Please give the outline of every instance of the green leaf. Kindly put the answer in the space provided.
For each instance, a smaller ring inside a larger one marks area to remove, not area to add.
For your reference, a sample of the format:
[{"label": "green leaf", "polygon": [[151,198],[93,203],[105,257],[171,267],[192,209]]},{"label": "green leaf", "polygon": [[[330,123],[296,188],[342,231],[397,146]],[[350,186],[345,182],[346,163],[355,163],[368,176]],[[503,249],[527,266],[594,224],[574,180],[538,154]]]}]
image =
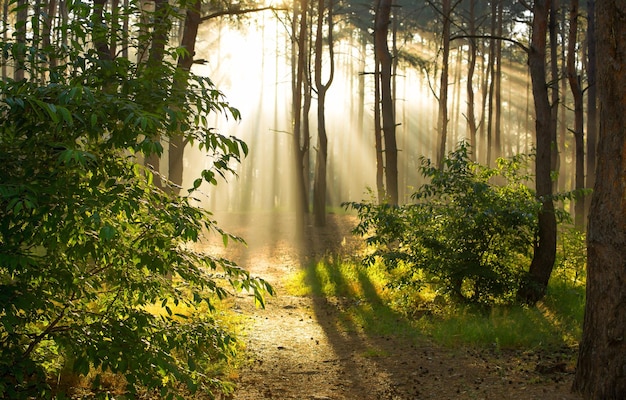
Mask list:
[{"label": "green leaf", "polygon": [[99,235],[101,239],[106,240],[110,240],[112,239],[116,236],[117,232],[115,228],[107,223],[107,224],[103,226],[100,230]]}]

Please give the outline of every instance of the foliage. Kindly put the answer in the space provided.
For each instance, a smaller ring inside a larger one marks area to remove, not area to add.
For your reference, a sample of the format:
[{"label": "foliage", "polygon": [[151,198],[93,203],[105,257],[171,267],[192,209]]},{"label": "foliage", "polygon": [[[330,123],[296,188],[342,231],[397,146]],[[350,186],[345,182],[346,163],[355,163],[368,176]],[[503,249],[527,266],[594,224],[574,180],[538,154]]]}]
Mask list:
[{"label": "foliage", "polygon": [[379,257],[390,271],[402,271],[391,284],[396,289],[421,287],[427,284],[434,285],[438,293],[464,303],[491,304],[512,302],[523,270],[529,259],[534,237],[539,204],[531,190],[523,183],[529,179],[523,173],[527,157],[519,156],[509,159],[498,159],[496,168],[488,168],[470,160],[467,144],[461,143],[459,147],[448,155],[441,170],[432,165],[430,160],[422,158],[420,173],[430,181],[422,186],[412,195],[415,203],[399,206],[369,202],[347,204],[358,211],[360,222],[355,229],[356,234],[367,236],[367,243],[376,249],[366,260],[370,265]]},{"label": "foliage", "polygon": [[427,338],[441,345],[452,347],[467,346],[497,350],[520,349],[559,349],[575,345],[580,338],[584,305],[584,282],[574,283],[556,278],[551,281],[546,297],[535,308],[518,305],[496,305],[487,310],[483,307],[472,305],[441,302],[430,293],[421,293],[408,304],[405,297],[418,294],[409,288],[401,292],[389,288],[386,284],[394,280],[394,271],[386,271],[380,262],[366,268],[362,264],[327,256],[322,261],[310,263],[287,279],[287,291],[298,296],[311,296],[319,301],[320,312],[325,312],[329,303],[335,305],[339,311],[338,325],[347,331],[356,331],[376,337],[391,335],[405,337],[417,341]]},{"label": "foliage", "polygon": [[566,226],[559,230],[557,248],[554,276],[565,282],[570,282],[575,285],[585,281],[586,277],[586,262],[587,258],[586,237],[586,233],[575,227],[570,226]]},{"label": "foliage", "polygon": [[[104,61],[88,43],[93,15],[89,3],[69,2],[72,24],[58,29],[72,32],[72,46],[57,45],[43,48],[34,43],[2,42],[4,57],[17,63],[16,54],[29,54],[19,60],[27,78],[17,81],[7,79],[0,83],[0,261],[0,398],[47,398],[53,395],[46,376],[54,366],[50,354],[61,353],[64,366],[81,375],[94,374],[93,390],[104,397],[100,387],[101,372],[119,373],[125,378],[127,391],[132,397],[142,390],[154,390],[163,398],[172,398],[182,392],[208,391],[223,387],[220,381],[206,373],[206,365],[232,352],[234,340],[216,321],[210,312],[214,303],[234,289],[252,290],[260,303],[264,291],[272,288],[230,261],[197,252],[190,243],[199,242],[206,232],[218,233],[226,241],[234,238],[216,226],[209,212],[193,206],[192,196],[204,180],[216,184],[215,176],[230,173],[229,162],[239,160],[248,150],[243,142],[218,134],[207,125],[208,114],[221,111],[238,118],[238,111],[228,105],[210,81],[176,69],[174,51],[161,64],[138,64],[123,56]],[[197,143],[213,157],[214,163],[183,197],[156,187],[153,173],[141,165],[142,158],[163,153],[161,141],[178,134]],[[187,316],[173,311],[180,304],[191,310]],[[208,306],[209,312],[199,315],[191,311]],[[155,305],[163,310],[159,313],[149,312]],[[51,58],[64,61],[53,65]]]}]

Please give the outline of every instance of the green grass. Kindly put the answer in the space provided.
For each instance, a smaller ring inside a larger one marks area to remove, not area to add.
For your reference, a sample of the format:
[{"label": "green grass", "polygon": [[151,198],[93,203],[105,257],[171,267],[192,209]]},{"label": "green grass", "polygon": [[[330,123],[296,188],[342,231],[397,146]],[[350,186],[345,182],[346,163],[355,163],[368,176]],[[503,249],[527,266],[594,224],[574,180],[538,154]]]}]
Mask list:
[{"label": "green grass", "polygon": [[581,282],[571,283],[558,278],[551,282],[547,296],[536,307],[506,306],[494,307],[488,310],[439,302],[425,290],[426,294],[394,291],[386,287],[388,276],[380,266],[364,267],[357,263],[329,257],[319,262],[310,264],[296,274],[288,278],[287,287],[291,294],[301,296],[315,296],[339,300],[341,325],[347,330],[357,330],[370,335],[400,335],[416,339],[428,338],[444,346],[473,346],[499,349],[538,348],[549,348],[575,345],[580,338],[584,304],[584,288]]}]

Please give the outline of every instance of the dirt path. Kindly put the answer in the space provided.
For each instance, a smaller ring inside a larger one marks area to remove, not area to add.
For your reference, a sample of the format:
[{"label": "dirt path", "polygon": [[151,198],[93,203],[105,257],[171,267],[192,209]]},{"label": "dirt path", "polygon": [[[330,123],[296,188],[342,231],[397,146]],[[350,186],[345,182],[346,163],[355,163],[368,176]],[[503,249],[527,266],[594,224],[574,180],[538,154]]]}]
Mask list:
[{"label": "dirt path", "polygon": [[[245,338],[250,360],[240,372],[233,400],[283,399],[381,400],[420,399],[580,399],[569,392],[573,375],[571,362],[562,362],[559,355],[549,357],[537,352],[494,352],[482,349],[445,349],[428,342],[415,343],[396,337],[371,337],[340,325],[338,317],[344,305],[340,300],[290,296],[284,289],[284,278],[297,271],[299,265],[318,254],[328,251],[353,251],[355,243],[348,232],[354,222],[351,218],[331,216],[327,228],[315,231],[311,238],[306,252],[297,251],[291,240],[292,233],[270,216],[255,217],[254,221],[235,221],[233,225],[223,224],[230,231],[245,237],[249,244],[247,249],[230,248],[229,255],[256,275],[264,277],[276,287],[278,295],[269,299],[265,309],[256,309],[249,298],[241,297],[236,300],[234,308],[251,319]],[[564,350],[562,360],[571,359],[571,350]]]}]

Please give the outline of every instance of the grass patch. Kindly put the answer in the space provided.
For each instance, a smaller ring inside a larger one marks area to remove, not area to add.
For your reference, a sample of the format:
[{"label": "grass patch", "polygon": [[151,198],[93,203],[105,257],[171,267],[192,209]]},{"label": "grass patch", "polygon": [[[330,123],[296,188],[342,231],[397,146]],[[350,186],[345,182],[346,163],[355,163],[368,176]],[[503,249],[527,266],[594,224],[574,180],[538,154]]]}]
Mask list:
[{"label": "grass patch", "polygon": [[496,349],[549,348],[575,345],[580,339],[584,307],[584,287],[581,282],[574,283],[558,278],[551,282],[546,298],[535,307],[509,306],[495,306],[489,309],[456,305],[440,301],[427,290],[411,293],[409,287],[402,290],[390,290],[386,285],[390,278],[381,266],[364,267],[360,263],[328,257],[318,262],[310,264],[297,273],[287,278],[287,288],[291,295],[322,297],[338,305],[340,324],[345,330],[357,330],[370,335],[400,335],[416,339],[429,338],[439,344],[450,347],[465,346],[487,347]]}]

